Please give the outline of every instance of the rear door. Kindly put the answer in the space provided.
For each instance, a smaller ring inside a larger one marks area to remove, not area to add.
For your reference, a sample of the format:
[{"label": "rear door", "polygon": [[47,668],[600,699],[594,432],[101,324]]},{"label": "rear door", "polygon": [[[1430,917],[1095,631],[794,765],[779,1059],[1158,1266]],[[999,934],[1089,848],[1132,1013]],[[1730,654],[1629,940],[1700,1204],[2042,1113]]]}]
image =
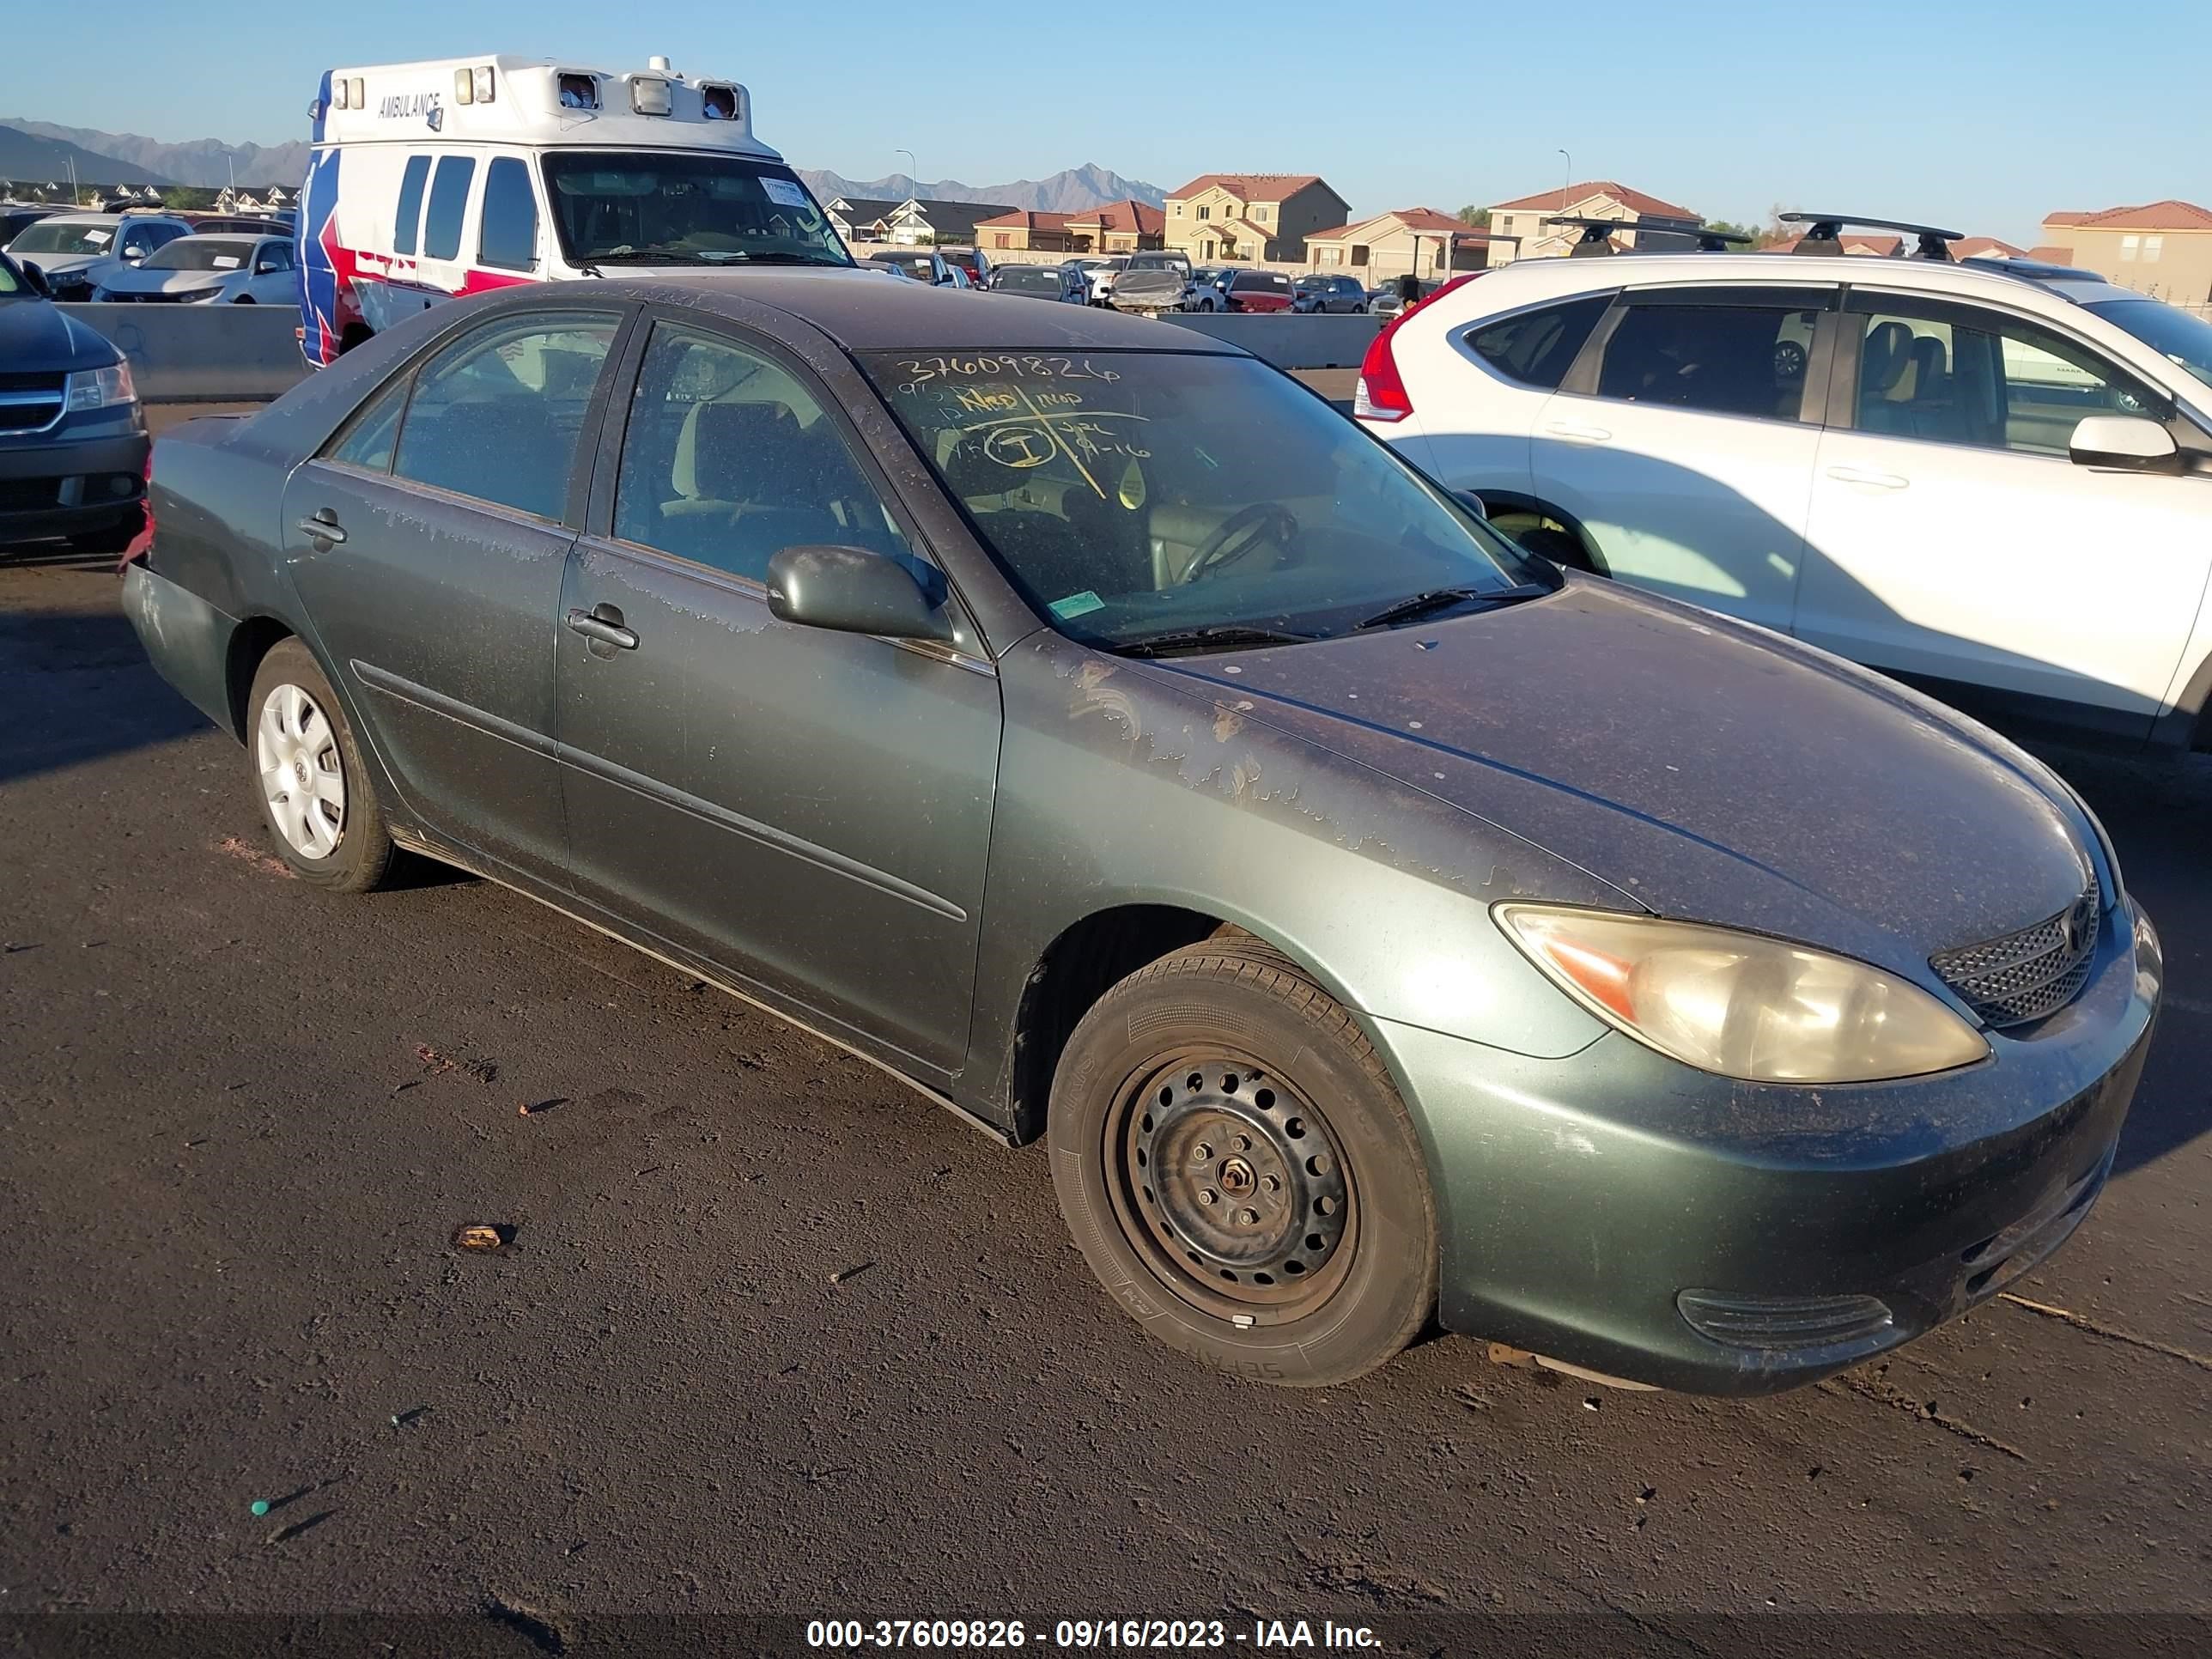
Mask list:
[{"label": "rear door", "polygon": [[2120,736],[2147,737],[2172,685],[2212,568],[2212,475],[2170,476],[2075,465],[2067,453],[2073,427],[2087,415],[2143,415],[2173,421],[2170,401],[2094,347],[2042,322],[1987,307],[1855,289],[1814,488],[1799,630],[1808,641],[1881,669],[2066,706],[2045,712]]},{"label": "rear door", "polygon": [[565,866],[565,835],[551,744],[554,656],[563,571],[587,485],[575,462],[599,416],[601,379],[625,311],[611,307],[507,313],[468,330],[365,405],[328,447],[289,480],[281,523],[288,568],[330,668],[357,711],[408,811],[434,832],[489,860],[557,882]]},{"label": "rear door", "polygon": [[1783,631],[1791,628],[1825,385],[1826,353],[1815,351],[1820,319],[1838,303],[1835,289],[1744,286],[1633,290],[1622,295],[1533,427],[1530,461],[1534,493],[1574,519],[1613,578]]},{"label": "rear door", "polygon": [[786,624],[770,615],[764,583],[769,557],[787,545],[858,545],[942,585],[828,388],[772,342],[742,331],[661,320],[644,349],[623,428],[605,441],[593,525],[570,562],[557,654],[559,756],[578,895],[640,929],[716,963],[735,981],[818,1025],[840,1027],[948,1076],[964,1057],[1001,726],[996,672],[975,650],[903,642]]}]

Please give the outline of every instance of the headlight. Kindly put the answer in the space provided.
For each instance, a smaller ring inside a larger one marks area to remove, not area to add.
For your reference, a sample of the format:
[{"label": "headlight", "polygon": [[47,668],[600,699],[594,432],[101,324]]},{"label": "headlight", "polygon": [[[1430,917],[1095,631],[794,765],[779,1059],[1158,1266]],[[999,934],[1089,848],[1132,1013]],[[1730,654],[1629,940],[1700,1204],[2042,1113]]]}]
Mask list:
[{"label": "headlight", "polygon": [[70,373],[67,381],[67,410],[72,413],[136,403],[137,395],[127,362],[99,369]]},{"label": "headlight", "polygon": [[1905,981],[1874,967],[1809,948],[1723,928],[1621,914],[1510,903],[1494,910],[1502,927],[1541,971],[1595,1015],[1662,1053],[1705,1072],[1761,1083],[1834,1084],[1912,1077],[1965,1066],[1987,1056],[1989,1046],[1978,1033],[1936,997]]}]

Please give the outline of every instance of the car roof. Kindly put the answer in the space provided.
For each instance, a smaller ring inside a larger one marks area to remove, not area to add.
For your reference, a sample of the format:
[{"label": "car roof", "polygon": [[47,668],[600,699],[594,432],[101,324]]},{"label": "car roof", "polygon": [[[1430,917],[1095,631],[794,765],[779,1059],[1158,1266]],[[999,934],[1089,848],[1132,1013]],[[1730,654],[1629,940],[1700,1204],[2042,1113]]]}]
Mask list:
[{"label": "car roof", "polygon": [[2077,303],[2127,295],[2093,272],[2024,262],[1978,259],[1950,262],[1846,254],[1745,253],[1628,253],[1599,259],[1553,258],[1516,260],[1484,273],[1484,280],[1465,289],[1485,311],[1564,295],[1662,285],[1706,284],[1849,284],[2018,300],[2024,289]]},{"label": "car roof", "polygon": [[771,269],[674,274],[649,279],[612,279],[592,288],[646,300],[674,300],[706,312],[739,317],[738,302],[750,302],[779,310],[811,325],[849,351],[919,348],[952,349],[1162,349],[1229,356],[1246,354],[1190,330],[1173,329],[1165,338],[1160,324],[1148,319],[1089,307],[1017,306],[972,291],[949,290],[920,283],[894,284],[837,270]]}]

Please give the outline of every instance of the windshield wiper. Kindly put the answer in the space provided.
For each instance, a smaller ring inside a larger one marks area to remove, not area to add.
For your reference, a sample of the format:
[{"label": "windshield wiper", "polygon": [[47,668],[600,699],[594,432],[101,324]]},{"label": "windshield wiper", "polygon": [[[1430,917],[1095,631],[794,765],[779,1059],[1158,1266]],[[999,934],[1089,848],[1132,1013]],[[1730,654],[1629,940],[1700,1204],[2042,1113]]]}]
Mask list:
[{"label": "windshield wiper", "polygon": [[1184,652],[1230,649],[1237,647],[1309,642],[1316,635],[1241,624],[1210,626],[1161,634],[1108,647],[1121,655],[1141,657],[1155,657]]},{"label": "windshield wiper", "polygon": [[1411,596],[1352,624],[1352,632],[1416,620],[1466,603],[1506,603],[1546,596],[1555,589],[1541,583],[1526,583],[1499,588],[1453,586],[1425,591]]}]

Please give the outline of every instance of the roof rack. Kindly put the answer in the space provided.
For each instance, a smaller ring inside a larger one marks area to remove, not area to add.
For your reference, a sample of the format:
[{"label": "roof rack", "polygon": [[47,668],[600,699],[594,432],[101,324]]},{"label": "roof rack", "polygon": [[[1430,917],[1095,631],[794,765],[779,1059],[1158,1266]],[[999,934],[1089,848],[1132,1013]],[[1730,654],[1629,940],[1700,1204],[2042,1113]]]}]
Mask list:
[{"label": "roof rack", "polygon": [[1805,225],[1808,228],[1793,251],[1809,255],[1841,255],[1844,228],[1893,231],[1914,236],[1918,240],[1912,257],[1936,262],[1953,262],[1948,243],[1964,239],[1964,233],[1911,222],[1843,215],[1792,211],[1778,215],[1779,223]]},{"label": "roof rack", "polygon": [[1747,244],[1752,239],[1747,234],[1708,228],[1700,221],[1660,218],[1620,220],[1578,216],[1559,216],[1545,219],[1546,226],[1580,228],[1581,234],[1568,257],[1608,257],[1625,251],[1613,246],[1611,235],[1622,231],[1692,239],[1698,252],[1723,252],[1733,244]]}]

